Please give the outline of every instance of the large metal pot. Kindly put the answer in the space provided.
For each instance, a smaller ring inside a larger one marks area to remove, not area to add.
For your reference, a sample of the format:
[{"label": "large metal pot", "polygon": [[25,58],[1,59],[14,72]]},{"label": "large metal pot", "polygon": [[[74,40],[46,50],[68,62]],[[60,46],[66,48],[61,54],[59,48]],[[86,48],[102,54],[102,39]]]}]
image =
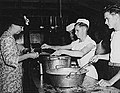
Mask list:
[{"label": "large metal pot", "polygon": [[44,72],[45,72],[50,69],[56,69],[57,66],[57,68],[60,67],[70,67],[70,65],[71,57],[69,56],[43,56],[42,59],[43,57],[43,62],[42,63]]},{"label": "large metal pot", "polygon": [[46,71],[47,75],[48,73],[48,78],[50,82],[50,84],[54,86],[55,87],[75,87],[80,86],[83,82],[83,80],[87,71],[86,69],[83,69],[79,71],[79,68],[60,68],[58,69],[51,69]]}]

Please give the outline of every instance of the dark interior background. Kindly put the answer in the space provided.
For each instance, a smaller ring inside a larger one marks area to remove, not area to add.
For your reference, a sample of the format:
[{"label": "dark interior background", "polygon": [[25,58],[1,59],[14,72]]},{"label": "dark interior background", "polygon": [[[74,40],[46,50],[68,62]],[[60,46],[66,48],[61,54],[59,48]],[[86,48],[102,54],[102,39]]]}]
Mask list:
[{"label": "dark interior background", "polygon": [[[85,18],[89,20],[90,21],[90,25],[89,34],[90,36],[91,34],[92,38],[96,39],[95,35],[96,33],[98,34],[99,32],[99,37],[104,37],[103,34],[107,32],[106,27],[104,24],[103,12],[103,8],[107,5],[110,4],[119,3],[119,0],[0,0],[0,27],[1,29],[0,34],[2,34],[4,30],[2,25],[7,21],[7,18],[11,15],[15,16],[20,15],[26,15],[30,20],[30,24],[29,26],[25,28],[25,38],[29,38],[29,34],[32,33],[39,33],[43,35],[43,40],[39,43],[43,44],[42,43],[46,42],[50,44],[64,44],[64,40],[66,33],[66,29],[65,31],[66,26],[73,22],[77,22],[75,21],[79,18]],[[28,42],[27,40],[26,44]],[[42,26],[43,28],[40,27]],[[57,42],[60,41],[62,42]]]},{"label": "dark interior background", "polygon": [[[75,22],[79,18],[85,18],[89,20],[90,21],[90,25],[89,34],[98,44],[102,38],[103,39],[109,37],[109,31],[107,27],[104,23],[103,10],[105,6],[109,4],[120,3],[120,0],[0,0],[0,35],[5,31],[4,26],[7,21],[8,23],[9,16],[13,16],[26,15],[29,20],[30,20],[30,24],[29,26],[25,26],[24,30],[25,30],[23,34],[22,32],[19,36],[23,36],[23,43],[26,47],[30,48],[31,45],[36,48],[40,48],[40,47],[43,43],[47,43],[53,45],[64,45],[72,42],[71,41],[69,35],[69,34],[66,30],[66,26],[73,22]],[[36,60],[24,60],[29,62],[23,62],[24,74],[23,81],[24,91],[31,91],[36,90],[36,88],[33,82],[33,78],[32,74],[35,72],[36,74],[36,69],[39,73],[38,69],[40,68],[39,65]],[[98,63],[98,65],[101,68],[98,68],[103,70],[103,67],[106,69],[106,65],[101,67]],[[20,38],[16,35],[16,40]],[[24,92],[27,93],[34,93],[32,92]],[[104,72],[106,71],[102,71],[102,73]],[[36,50],[37,51],[40,49]],[[41,60],[40,58],[39,61]],[[38,92],[33,92],[36,93]]]}]

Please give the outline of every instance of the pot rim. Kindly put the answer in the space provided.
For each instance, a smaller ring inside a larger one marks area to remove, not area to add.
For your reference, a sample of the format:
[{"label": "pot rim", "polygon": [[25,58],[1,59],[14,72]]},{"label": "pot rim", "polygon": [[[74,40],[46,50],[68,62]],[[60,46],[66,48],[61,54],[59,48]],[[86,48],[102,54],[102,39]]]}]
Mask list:
[{"label": "pot rim", "polygon": [[89,71],[86,69],[84,69],[80,70],[84,72],[76,72],[80,69],[78,68],[60,68],[56,69],[50,69],[45,72],[52,75],[76,75],[85,74]]},{"label": "pot rim", "polygon": [[71,60],[71,57],[69,56],[53,56],[49,55],[51,56],[45,56],[45,60],[51,61],[56,60]]}]

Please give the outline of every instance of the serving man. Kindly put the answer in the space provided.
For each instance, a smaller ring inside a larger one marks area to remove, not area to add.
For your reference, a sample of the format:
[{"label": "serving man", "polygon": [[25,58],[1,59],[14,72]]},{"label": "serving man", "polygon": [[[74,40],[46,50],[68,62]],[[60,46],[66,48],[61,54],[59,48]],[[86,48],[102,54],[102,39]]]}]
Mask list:
[{"label": "serving man", "polygon": [[[79,66],[81,67],[89,62],[90,58],[93,56],[94,56],[95,51],[96,49],[96,45],[95,41],[91,39],[87,33],[88,33],[89,25],[89,21],[85,19],[78,19],[77,22],[72,24],[72,26],[73,28],[71,29],[75,29],[75,35],[76,35],[78,39],[77,40],[72,42],[71,44],[63,46],[53,46],[45,44],[44,43],[41,47],[42,49],[49,48],[56,50],[52,55],[59,55],[63,54],[68,55],[72,57],[78,57],[77,61],[78,61]],[[90,71],[86,73],[86,76],[84,81],[83,84],[86,86],[85,84],[88,84],[88,83],[84,83],[85,81],[88,82],[89,80],[89,84],[89,85],[93,85],[90,83],[94,83],[93,77],[94,79],[98,79],[98,75],[96,70],[94,66],[92,65],[86,68],[86,69]]]},{"label": "serving man", "polygon": [[109,75],[109,80],[106,80],[102,79],[98,82],[100,86],[110,86],[114,85],[113,86],[120,89],[120,5],[113,5],[106,7],[106,8],[104,12],[105,24],[108,25],[109,29],[113,29],[115,30],[111,35],[111,43],[110,48],[111,46],[111,52],[109,54],[101,55],[95,55],[92,59],[91,57],[91,61],[96,62],[100,59],[110,60],[109,65],[108,63],[109,67],[109,73],[105,73]]}]

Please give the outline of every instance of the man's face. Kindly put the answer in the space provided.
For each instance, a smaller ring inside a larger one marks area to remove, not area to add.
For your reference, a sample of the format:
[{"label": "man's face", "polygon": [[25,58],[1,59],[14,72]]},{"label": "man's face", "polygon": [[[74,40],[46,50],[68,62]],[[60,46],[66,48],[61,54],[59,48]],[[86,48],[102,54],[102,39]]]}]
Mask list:
[{"label": "man's face", "polygon": [[70,33],[70,37],[73,41],[74,37],[73,31],[68,32]]},{"label": "man's face", "polygon": [[83,34],[84,30],[83,32],[83,27],[79,27],[77,24],[75,27],[75,33],[78,38],[82,38]]},{"label": "man's face", "polygon": [[111,29],[115,27],[116,23],[116,14],[110,14],[109,12],[105,12],[104,15],[105,20],[105,24],[108,25],[109,29]]}]

